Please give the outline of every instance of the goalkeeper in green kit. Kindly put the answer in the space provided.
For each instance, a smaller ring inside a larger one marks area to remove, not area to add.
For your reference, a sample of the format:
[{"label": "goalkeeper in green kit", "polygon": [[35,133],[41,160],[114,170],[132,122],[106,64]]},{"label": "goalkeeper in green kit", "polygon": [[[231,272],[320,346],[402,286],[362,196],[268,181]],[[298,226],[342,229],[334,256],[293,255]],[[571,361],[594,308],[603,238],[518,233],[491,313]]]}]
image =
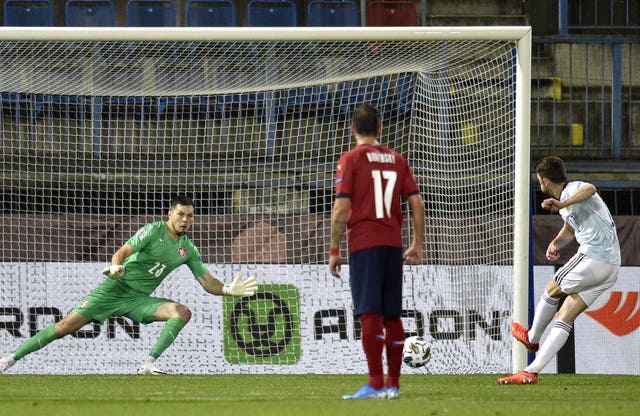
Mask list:
[{"label": "goalkeeper in green kit", "polygon": [[238,273],[230,284],[224,284],[210,273],[202,262],[197,248],[186,235],[194,220],[194,206],[190,197],[180,196],[171,201],[167,221],[157,221],[144,226],[120,248],[113,255],[111,265],[102,271],[108,277],[65,317],[60,321],[45,328],[26,341],[12,354],[0,358],[0,374],[25,356],[42,348],[53,341],[75,332],[90,322],[102,323],[110,316],[125,316],[138,323],[146,324],[157,321],[166,321],[159,337],[149,356],[138,370],[138,374],[166,374],[156,366],[155,361],[175,339],[191,317],[191,312],[186,306],[168,299],[152,297],[151,294],[171,271],[186,263],[205,291],[215,295],[250,296],[256,293],[259,285],[253,276],[242,281],[242,274]]}]

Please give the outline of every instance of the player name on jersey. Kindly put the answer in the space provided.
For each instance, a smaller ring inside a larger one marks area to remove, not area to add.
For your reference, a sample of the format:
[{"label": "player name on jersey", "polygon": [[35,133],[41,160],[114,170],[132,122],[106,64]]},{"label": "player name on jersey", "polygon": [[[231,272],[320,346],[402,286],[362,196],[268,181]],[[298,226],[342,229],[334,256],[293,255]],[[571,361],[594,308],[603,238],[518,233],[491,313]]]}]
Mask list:
[{"label": "player name on jersey", "polygon": [[367,156],[369,162],[380,163],[389,163],[391,164],[395,163],[395,155],[387,153],[369,152],[368,151]]}]

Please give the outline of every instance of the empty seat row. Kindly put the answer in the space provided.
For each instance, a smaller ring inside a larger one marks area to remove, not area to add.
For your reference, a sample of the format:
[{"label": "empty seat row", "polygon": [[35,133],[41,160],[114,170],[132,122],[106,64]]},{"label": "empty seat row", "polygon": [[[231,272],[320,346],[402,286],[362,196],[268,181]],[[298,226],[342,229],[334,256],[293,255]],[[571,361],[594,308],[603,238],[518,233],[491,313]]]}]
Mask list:
[{"label": "empty seat row", "polygon": [[237,93],[211,96],[143,97],[131,96],[93,97],[58,95],[12,93],[3,92],[0,97],[0,113],[11,114],[17,120],[21,118],[37,118],[43,116],[46,111],[55,111],[63,113],[74,113],[79,119],[99,108],[110,112],[131,114],[137,118],[160,117],[172,111],[186,118],[225,118],[234,113],[262,116],[267,106],[274,106],[275,115],[283,116],[287,114],[304,113],[320,118],[349,116],[358,103],[369,102],[379,107],[386,116],[405,114],[411,108],[416,77],[414,73],[401,73],[394,76],[380,76],[364,79],[338,82],[333,90],[326,85],[304,87],[266,92]]},{"label": "empty seat row", "polygon": [[[237,25],[236,6],[233,0],[188,0],[185,5],[185,14],[186,26],[197,27],[228,27]],[[127,27],[169,27],[177,25],[177,8],[175,0],[129,0],[126,5]],[[247,25],[254,27],[282,27],[299,26],[297,4],[292,0],[250,0],[247,6]],[[307,26],[359,26],[359,15],[356,0],[309,0],[306,11]],[[68,0],[65,4],[65,26],[100,27],[116,26],[116,12],[113,0]],[[4,26],[54,26],[54,8],[52,0],[6,0],[4,4]],[[412,0],[373,0],[367,3],[367,26],[416,26],[418,22],[416,5]]]}]

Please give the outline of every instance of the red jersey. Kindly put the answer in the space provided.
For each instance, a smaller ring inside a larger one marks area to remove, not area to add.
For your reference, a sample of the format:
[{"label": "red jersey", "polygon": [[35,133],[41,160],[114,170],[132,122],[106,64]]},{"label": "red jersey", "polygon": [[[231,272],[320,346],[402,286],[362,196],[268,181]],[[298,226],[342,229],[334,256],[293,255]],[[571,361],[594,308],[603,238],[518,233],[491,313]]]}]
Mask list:
[{"label": "red jersey", "polygon": [[338,163],[335,183],[336,187],[336,197],[346,197],[351,199],[351,207],[347,228],[349,253],[367,248],[381,246],[402,247],[401,229],[403,216],[400,201],[420,191],[407,161],[398,153],[384,145],[359,145],[342,155]]}]

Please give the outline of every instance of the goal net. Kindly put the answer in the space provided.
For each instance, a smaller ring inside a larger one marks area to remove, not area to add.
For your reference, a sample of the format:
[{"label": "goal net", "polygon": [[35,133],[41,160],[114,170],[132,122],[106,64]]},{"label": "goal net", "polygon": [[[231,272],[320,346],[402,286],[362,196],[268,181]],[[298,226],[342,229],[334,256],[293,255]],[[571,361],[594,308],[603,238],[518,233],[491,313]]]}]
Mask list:
[{"label": "goal net", "polygon": [[[208,296],[185,266],[173,272],[153,294],[188,305],[194,317],[160,359],[159,366],[174,373],[367,373],[358,321],[353,314],[346,266],[341,280],[328,274],[328,249],[335,166],[340,155],[354,145],[349,123],[355,106],[366,101],[380,107],[384,127],[381,142],[403,153],[412,165],[426,203],[427,224],[424,264],[405,268],[404,323],[407,335],[423,335],[432,343],[433,359],[426,368],[404,372],[451,373],[509,372],[513,359],[508,323],[527,306],[514,293],[526,295],[528,251],[528,68],[529,28],[427,28],[271,29],[27,28],[0,28],[0,137],[3,255],[0,265],[0,345],[7,354],[39,330],[63,317],[105,278],[100,273],[116,250],[145,223],[166,219],[170,198],[181,193],[195,200],[196,220],[190,234],[213,275],[228,282],[238,270],[257,277],[262,286],[255,296],[243,299]],[[139,325],[124,317],[112,317],[102,324],[95,323],[24,358],[9,371],[20,373],[131,373],[149,353],[163,324]],[[404,237],[409,242],[411,225],[406,223]]]}]

